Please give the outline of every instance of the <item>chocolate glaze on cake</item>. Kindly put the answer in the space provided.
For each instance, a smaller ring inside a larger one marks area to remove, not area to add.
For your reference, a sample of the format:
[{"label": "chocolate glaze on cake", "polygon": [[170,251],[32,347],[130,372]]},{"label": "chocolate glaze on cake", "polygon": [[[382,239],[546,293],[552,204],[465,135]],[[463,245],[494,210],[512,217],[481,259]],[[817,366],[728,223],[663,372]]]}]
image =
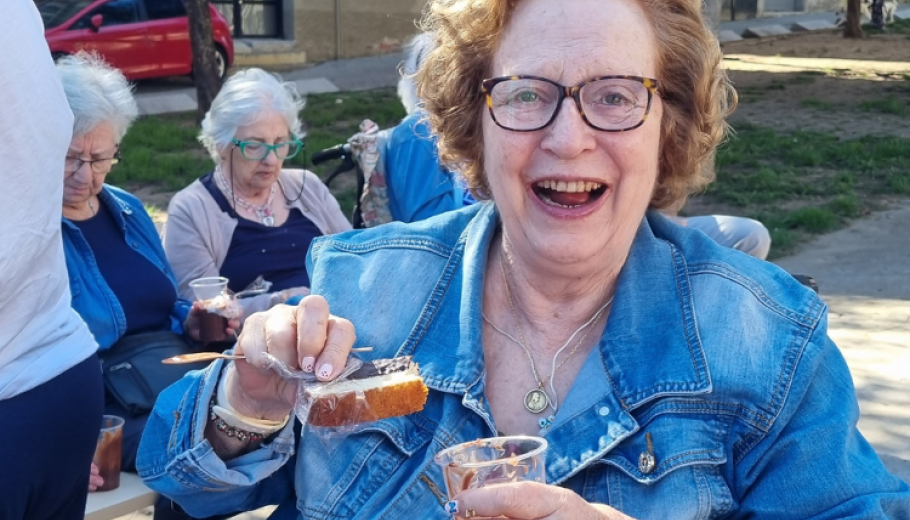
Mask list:
[{"label": "chocolate glaze on cake", "polygon": [[346,379],[350,380],[363,379],[383,375],[388,375],[406,371],[415,365],[411,356],[401,356],[396,358],[384,359],[379,359],[368,361],[363,361],[363,366],[350,375]]}]

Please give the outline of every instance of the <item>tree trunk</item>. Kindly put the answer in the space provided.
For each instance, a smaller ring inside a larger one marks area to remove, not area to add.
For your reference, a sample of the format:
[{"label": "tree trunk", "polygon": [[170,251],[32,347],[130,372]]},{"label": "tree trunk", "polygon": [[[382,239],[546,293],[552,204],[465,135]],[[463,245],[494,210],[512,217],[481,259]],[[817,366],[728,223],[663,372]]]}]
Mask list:
[{"label": "tree trunk", "polygon": [[216,52],[212,35],[212,23],[208,0],[186,0],[186,4],[189,23],[189,31],[193,62],[193,72],[197,95],[197,122],[201,122],[211,105],[214,98],[221,88],[221,79],[218,75],[216,64]]},{"label": "tree trunk", "polygon": [[844,28],[843,35],[846,38],[862,38],[864,35],[861,25],[861,0],[848,0],[847,2],[846,23]]}]

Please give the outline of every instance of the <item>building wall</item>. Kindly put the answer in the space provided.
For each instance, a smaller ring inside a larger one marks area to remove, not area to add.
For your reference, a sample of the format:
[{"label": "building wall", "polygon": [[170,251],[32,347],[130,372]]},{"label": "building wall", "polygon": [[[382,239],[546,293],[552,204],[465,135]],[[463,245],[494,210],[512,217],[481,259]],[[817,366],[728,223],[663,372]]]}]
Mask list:
[{"label": "building wall", "polygon": [[[367,56],[395,51],[411,36],[418,32],[416,25],[427,0],[294,0],[296,9],[294,14],[296,39],[300,50],[306,53],[308,62],[317,62],[334,59]],[[337,3],[340,10],[339,26],[341,31],[336,31],[335,7]]]}]

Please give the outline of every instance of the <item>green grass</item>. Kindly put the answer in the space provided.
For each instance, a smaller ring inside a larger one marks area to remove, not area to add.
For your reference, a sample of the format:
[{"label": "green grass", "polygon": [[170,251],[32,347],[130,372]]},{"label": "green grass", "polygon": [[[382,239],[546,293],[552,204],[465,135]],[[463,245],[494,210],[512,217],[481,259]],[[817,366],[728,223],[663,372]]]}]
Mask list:
[{"label": "green grass", "polygon": [[884,30],[872,29],[870,25],[867,24],[862,27],[869,35],[873,35],[886,33],[891,34],[905,34],[910,35],[910,19],[904,19],[900,20],[896,20],[892,23],[886,25]]},{"label": "green grass", "polygon": [[801,100],[801,107],[822,110],[829,110],[834,106],[830,102],[813,98],[805,98]]},{"label": "green grass", "polygon": [[908,106],[908,101],[904,100],[892,95],[884,98],[862,101],[859,106],[861,110],[869,112],[878,112],[895,115],[904,116],[910,113],[910,106]]},{"label": "green grass", "polygon": [[[137,186],[151,186],[162,191],[178,191],[212,169],[213,164],[208,154],[197,139],[199,129],[195,122],[195,112],[170,115],[141,117],[131,128],[125,137],[121,147],[123,158],[108,177],[108,182],[132,189]],[[285,163],[289,167],[307,167],[324,178],[335,167],[331,163],[313,168],[308,160],[314,152],[342,143],[359,130],[359,124],[366,118],[372,119],[382,128],[394,126],[404,117],[405,112],[392,87],[379,90],[309,95],[301,117],[306,131],[304,152]],[[351,179],[342,179],[331,186],[344,211],[349,213],[354,203],[354,187]]]},{"label": "green grass", "polygon": [[818,132],[779,133],[774,130],[753,126],[738,127],[736,134],[722,146],[717,155],[717,181],[709,187],[703,197],[705,202],[738,207],[738,213],[760,220],[771,230],[773,243],[771,257],[782,256],[810,235],[832,231],[854,218],[877,206],[877,202],[883,195],[910,194],[910,139],[891,136],[842,140],[830,134]]}]

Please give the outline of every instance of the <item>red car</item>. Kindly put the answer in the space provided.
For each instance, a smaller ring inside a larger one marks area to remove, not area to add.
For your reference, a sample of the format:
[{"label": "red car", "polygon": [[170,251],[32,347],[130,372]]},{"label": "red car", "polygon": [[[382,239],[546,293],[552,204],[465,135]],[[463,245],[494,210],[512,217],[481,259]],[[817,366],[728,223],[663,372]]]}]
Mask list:
[{"label": "red car", "polygon": [[[96,51],[110,64],[118,68],[131,80],[174,75],[189,75],[193,71],[186,8],[182,0],[35,0],[46,28],[45,34],[51,53],[56,58],[83,50]],[[234,57],[234,48],[229,26],[224,17],[210,4],[216,59],[219,75],[223,78]]]}]

